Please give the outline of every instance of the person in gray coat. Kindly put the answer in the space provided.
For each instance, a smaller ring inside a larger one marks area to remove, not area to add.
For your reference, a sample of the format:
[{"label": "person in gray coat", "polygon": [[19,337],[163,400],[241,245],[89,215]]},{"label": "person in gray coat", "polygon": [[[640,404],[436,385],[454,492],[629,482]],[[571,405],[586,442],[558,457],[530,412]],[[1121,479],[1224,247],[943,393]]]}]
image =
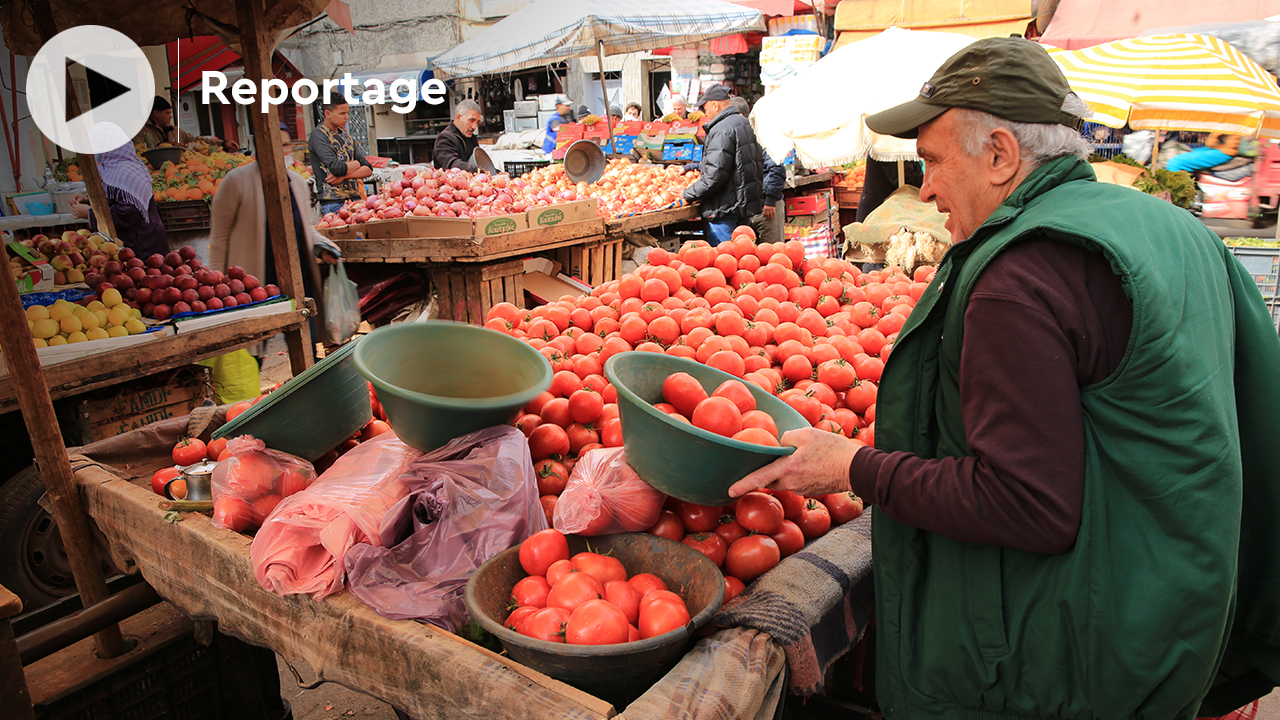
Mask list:
[{"label": "person in gray coat", "polygon": [[713,246],[730,239],[734,227],[748,224],[751,218],[763,210],[763,154],[748,120],[732,103],[728,89],[722,85],[712,85],[705,92],[700,107],[711,120],[705,123],[706,136],[703,157],[700,167],[701,177],[683,192],[685,201],[700,203],[701,215],[707,223],[706,239]]}]

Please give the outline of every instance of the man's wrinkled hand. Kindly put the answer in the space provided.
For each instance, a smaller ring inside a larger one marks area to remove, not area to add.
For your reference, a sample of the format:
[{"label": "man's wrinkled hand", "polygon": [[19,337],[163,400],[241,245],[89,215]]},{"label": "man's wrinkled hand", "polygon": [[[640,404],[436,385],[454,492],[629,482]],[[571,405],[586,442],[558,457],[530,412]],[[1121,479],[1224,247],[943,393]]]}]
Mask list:
[{"label": "man's wrinkled hand", "polygon": [[773,490],[788,490],[808,497],[849,490],[849,468],[854,456],[861,446],[839,434],[813,428],[788,431],[781,438],[782,444],[796,447],[796,451],[789,456],[785,456],[748,475],[729,488],[730,497],[738,497],[752,490],[766,487]]},{"label": "man's wrinkled hand", "polygon": [[762,213],[765,218],[771,220],[775,217],[776,213],[776,206],[769,204],[765,204],[762,209]]}]

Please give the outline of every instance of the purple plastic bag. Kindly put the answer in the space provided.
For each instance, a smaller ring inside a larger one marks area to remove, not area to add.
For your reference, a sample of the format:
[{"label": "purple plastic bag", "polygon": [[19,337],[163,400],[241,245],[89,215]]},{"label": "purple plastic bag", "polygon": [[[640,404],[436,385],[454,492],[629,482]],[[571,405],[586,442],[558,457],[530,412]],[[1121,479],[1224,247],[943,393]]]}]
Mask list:
[{"label": "purple plastic bag", "polygon": [[468,621],[463,598],[465,584],[475,570],[488,559],[547,527],[539,496],[526,436],[513,426],[497,426],[463,436],[410,464],[400,481],[409,488],[409,494],[385,514],[379,533],[383,547],[357,543],[344,556],[349,590],[387,618],[425,621],[454,632]]}]

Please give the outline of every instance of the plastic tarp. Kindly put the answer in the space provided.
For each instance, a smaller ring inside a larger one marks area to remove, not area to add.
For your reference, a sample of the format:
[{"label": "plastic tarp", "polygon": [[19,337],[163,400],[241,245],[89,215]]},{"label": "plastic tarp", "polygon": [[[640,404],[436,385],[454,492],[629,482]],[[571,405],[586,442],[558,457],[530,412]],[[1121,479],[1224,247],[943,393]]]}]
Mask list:
[{"label": "plastic tarp", "polygon": [[1256,20],[1280,14],[1280,0],[1168,0],[1061,0],[1052,20],[1039,40],[1043,44],[1069,50],[1089,47],[1116,40],[1152,34],[1156,31],[1169,32],[1172,25],[1186,26],[1207,23],[1232,23]]},{"label": "plastic tarp", "polygon": [[503,19],[474,38],[455,47],[433,60],[435,67],[455,77],[467,77],[539,67],[564,59],[595,55],[600,41],[606,56],[681,45],[741,32],[763,32],[767,28],[761,11],[718,0],[651,0],[642,4],[624,0],[540,0]]},{"label": "plastic tarp", "polygon": [[868,156],[887,161],[915,159],[915,141],[877,135],[865,127],[865,117],[914,98],[927,80],[945,60],[975,40],[969,36],[952,33],[938,33],[891,28],[872,37],[835,50],[758,101],[750,117],[759,140],[775,162],[781,162],[793,148],[799,160],[809,168],[844,164]]},{"label": "plastic tarp", "polygon": [[946,32],[968,35],[974,38],[1005,37],[1012,33],[1024,33],[1032,18],[1031,3],[1025,0],[882,0],[844,0],[837,8],[834,26],[839,35],[837,47],[872,36],[890,27],[927,31]]}]

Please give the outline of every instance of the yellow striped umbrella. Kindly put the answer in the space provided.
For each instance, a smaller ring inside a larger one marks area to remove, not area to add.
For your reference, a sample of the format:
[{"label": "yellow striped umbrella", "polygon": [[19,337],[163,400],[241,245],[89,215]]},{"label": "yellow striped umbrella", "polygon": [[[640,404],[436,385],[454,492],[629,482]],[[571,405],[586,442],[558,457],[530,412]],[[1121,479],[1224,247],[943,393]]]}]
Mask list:
[{"label": "yellow striped umbrella", "polygon": [[1051,56],[1060,64],[1073,90],[1096,112],[1091,120],[1114,128],[1153,129],[1227,132],[1249,136],[1280,137],[1280,96],[1275,77],[1229,44],[1215,37],[1196,34],[1170,34],[1122,40],[1073,51],[1050,49]]}]

